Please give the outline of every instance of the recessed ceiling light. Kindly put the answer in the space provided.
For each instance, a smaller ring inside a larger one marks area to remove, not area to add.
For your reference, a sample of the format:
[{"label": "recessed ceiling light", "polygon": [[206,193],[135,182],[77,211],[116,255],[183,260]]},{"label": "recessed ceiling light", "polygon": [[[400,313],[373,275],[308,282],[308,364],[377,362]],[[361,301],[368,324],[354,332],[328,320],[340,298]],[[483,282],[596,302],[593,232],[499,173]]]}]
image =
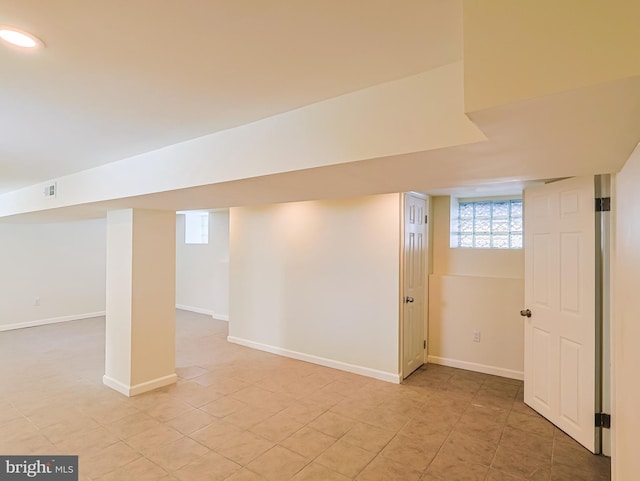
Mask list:
[{"label": "recessed ceiling light", "polygon": [[0,39],[12,45],[24,48],[34,49],[44,44],[36,37],[28,33],[12,27],[6,26],[0,26]]}]

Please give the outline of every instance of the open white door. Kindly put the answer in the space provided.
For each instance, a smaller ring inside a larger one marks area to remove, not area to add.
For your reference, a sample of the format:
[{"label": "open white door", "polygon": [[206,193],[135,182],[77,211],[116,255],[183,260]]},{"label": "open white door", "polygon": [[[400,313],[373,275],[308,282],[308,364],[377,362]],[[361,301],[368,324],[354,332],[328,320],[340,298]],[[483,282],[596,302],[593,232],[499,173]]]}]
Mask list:
[{"label": "open white door", "polygon": [[402,375],[404,379],[424,363],[425,338],[424,333],[424,319],[426,264],[426,201],[425,197],[407,193],[404,197],[404,238],[403,261],[403,288],[404,294],[402,298],[403,305],[402,318]]},{"label": "open white door", "polygon": [[525,214],[525,295],[526,310],[522,313],[525,317],[525,403],[593,452],[595,448],[595,243],[594,177],[581,177],[564,180],[525,190],[524,200]]}]

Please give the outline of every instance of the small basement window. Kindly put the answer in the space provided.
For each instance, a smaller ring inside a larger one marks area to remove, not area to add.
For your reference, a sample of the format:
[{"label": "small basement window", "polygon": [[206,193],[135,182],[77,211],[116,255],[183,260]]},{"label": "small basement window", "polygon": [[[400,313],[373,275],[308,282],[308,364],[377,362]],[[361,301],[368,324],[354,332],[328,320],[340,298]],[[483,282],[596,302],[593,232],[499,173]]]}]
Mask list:
[{"label": "small basement window", "polygon": [[209,236],[209,212],[185,212],[185,244],[208,244]]},{"label": "small basement window", "polygon": [[495,199],[467,200],[461,199],[456,202],[452,198],[451,235],[451,247],[466,248],[509,249],[523,249],[523,203],[521,198],[512,198],[510,199]]}]

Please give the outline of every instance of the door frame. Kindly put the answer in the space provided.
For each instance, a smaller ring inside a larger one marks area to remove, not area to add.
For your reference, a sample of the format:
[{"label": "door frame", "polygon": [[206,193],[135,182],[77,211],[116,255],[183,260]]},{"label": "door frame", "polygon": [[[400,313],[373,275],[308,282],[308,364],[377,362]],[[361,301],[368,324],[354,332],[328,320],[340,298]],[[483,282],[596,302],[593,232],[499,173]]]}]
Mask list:
[{"label": "door frame", "polygon": [[431,208],[430,195],[418,192],[413,191],[401,193],[399,205],[400,214],[399,239],[400,237],[399,250],[399,290],[398,294],[399,306],[399,328],[398,349],[399,355],[398,362],[399,382],[402,383],[405,377],[404,372],[404,304],[403,300],[404,296],[405,256],[405,218],[406,196],[410,195],[425,200],[425,210],[427,217],[427,221],[425,225],[425,254],[423,303],[423,330],[426,346],[423,352],[423,364],[427,364],[428,354],[428,306],[429,301],[428,294],[429,276],[431,261],[431,251],[430,247],[431,241]]}]

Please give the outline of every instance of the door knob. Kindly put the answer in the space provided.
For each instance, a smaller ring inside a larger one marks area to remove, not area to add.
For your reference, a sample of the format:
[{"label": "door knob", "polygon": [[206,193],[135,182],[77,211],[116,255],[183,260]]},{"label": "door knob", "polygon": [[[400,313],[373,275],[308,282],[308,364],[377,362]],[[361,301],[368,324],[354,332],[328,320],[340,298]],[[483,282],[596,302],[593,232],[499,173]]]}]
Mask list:
[{"label": "door knob", "polygon": [[530,309],[523,309],[525,310],[521,310],[520,313],[521,316],[530,318],[532,315],[532,313]]},{"label": "door knob", "polygon": [[412,297],[406,297],[405,300],[406,303],[412,303],[414,302],[414,298]]}]

